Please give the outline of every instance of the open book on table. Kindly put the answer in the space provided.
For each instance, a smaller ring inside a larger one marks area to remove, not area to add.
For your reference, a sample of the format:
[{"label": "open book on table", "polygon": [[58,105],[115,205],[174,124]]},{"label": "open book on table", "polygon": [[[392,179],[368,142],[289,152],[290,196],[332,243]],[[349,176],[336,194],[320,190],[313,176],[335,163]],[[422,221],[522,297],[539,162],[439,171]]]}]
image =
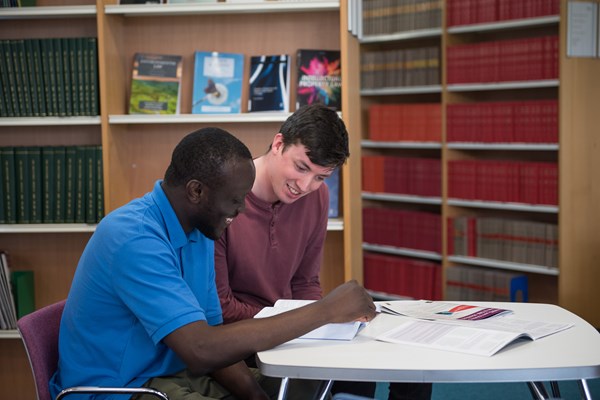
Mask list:
[{"label": "open book on table", "polygon": [[[511,343],[521,338],[533,340],[537,340],[569,328],[574,325],[567,324],[518,319],[506,312],[502,312],[489,317],[476,320],[453,318],[430,318],[416,317],[404,319],[400,325],[380,335],[376,339],[381,341],[426,347],[434,349],[452,351],[485,356],[492,356]],[[382,311],[387,310],[382,306]]]},{"label": "open book on table", "polygon": [[[352,340],[358,332],[365,324],[356,320],[355,322],[341,323],[332,323],[324,325],[298,338],[300,339],[317,339],[340,340]],[[312,300],[302,300],[280,299],[275,303],[273,307],[265,307],[253,317],[258,318],[268,317],[292,310],[296,308],[304,306],[314,301]]]}]

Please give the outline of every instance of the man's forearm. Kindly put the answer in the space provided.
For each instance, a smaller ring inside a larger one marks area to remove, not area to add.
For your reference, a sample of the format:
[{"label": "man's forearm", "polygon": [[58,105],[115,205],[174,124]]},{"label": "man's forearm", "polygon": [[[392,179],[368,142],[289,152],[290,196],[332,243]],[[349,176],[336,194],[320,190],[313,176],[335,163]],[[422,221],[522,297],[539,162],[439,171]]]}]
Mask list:
[{"label": "man's forearm", "polygon": [[211,375],[215,380],[232,394],[236,399],[268,399],[267,395],[262,389],[252,373],[243,361],[213,372]]}]

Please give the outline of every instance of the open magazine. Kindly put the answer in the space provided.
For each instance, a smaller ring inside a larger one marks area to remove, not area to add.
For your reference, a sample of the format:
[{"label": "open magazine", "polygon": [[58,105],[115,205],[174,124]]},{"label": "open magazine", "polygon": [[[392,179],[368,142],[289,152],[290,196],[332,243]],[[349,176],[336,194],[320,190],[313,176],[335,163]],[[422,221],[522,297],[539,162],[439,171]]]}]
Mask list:
[{"label": "open magazine", "polygon": [[496,316],[504,315],[512,313],[512,310],[496,308],[446,302],[423,300],[417,301],[404,301],[384,302],[380,303],[381,311],[387,313],[407,316],[416,318],[436,320],[480,320]]},{"label": "open magazine", "polygon": [[[355,322],[341,323],[332,323],[324,325],[298,338],[300,339],[316,339],[339,340],[352,340],[363,326],[366,324],[362,322],[356,321]],[[280,299],[275,303],[273,307],[265,307],[253,317],[258,318],[268,317],[292,310],[296,308],[301,307],[313,302],[313,300],[302,300]]]},{"label": "open magazine", "polygon": [[[380,335],[376,339],[381,341],[426,347],[434,349],[452,351],[484,356],[492,356],[509,344],[520,338],[536,340],[569,328],[574,325],[517,319],[506,310],[482,318],[486,311],[492,312],[490,308],[475,306],[461,310],[468,316],[479,315],[479,319],[462,318],[458,309],[456,313],[449,314],[433,312],[433,306],[427,310],[429,305],[422,302],[400,301],[381,305],[382,312],[393,313],[397,315],[406,315],[414,318],[404,320],[400,325]],[[430,302],[439,305],[441,309],[459,305],[452,303]],[[390,312],[390,308],[397,311]],[[417,303],[412,305],[407,303]]]}]

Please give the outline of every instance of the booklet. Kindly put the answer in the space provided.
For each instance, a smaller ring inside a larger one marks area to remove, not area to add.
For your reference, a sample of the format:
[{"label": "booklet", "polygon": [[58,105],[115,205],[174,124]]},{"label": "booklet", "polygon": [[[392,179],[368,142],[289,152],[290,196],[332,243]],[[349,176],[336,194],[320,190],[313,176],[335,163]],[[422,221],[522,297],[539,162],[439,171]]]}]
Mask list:
[{"label": "booklet", "polygon": [[[352,340],[366,323],[357,321],[345,323],[332,323],[324,325],[298,338],[299,339],[344,340]],[[273,316],[285,312],[310,304],[313,300],[303,300],[281,299],[275,303],[273,307],[265,307],[253,317],[256,318],[261,318]]]},{"label": "booklet", "polygon": [[406,316],[423,319],[438,320],[469,320],[474,321],[512,313],[512,310],[496,308],[446,302],[424,300],[412,301],[402,301],[384,302],[380,303],[381,311],[386,313]]},{"label": "booklet", "polygon": [[[477,319],[449,318],[445,317],[433,319],[412,318],[404,320],[402,324],[376,337],[377,340],[388,342],[426,347],[434,349],[452,351],[484,356],[491,356],[518,339],[538,340],[544,337],[570,328],[573,324],[551,323],[541,321],[523,320],[503,312],[491,317]],[[386,312],[382,306],[382,311]]]}]

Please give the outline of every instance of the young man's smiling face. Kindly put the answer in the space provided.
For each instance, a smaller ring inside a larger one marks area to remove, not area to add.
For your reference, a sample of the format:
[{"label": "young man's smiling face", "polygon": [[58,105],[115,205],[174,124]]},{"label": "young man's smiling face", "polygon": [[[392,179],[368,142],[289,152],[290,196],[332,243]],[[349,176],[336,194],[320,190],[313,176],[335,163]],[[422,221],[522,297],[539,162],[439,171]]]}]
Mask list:
[{"label": "young man's smiling face", "polygon": [[269,168],[269,172],[272,190],[277,200],[287,204],[291,204],[300,198],[318,189],[323,183],[325,179],[331,175],[333,168],[329,167],[325,167],[312,163],[306,153],[306,147],[301,144],[293,144],[284,149],[281,133],[275,137],[271,150],[272,154],[272,163]]}]

